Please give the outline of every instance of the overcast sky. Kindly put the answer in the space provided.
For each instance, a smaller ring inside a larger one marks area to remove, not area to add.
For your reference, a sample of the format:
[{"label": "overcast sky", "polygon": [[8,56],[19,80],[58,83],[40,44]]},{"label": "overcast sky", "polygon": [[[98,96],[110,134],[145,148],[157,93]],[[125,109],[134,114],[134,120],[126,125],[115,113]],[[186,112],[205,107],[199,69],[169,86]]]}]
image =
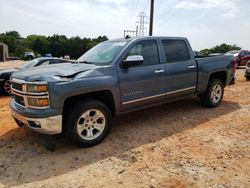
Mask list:
[{"label": "overcast sky", "polygon": [[[34,34],[50,35],[57,34],[63,34],[69,37],[73,36],[88,37],[96,37],[100,35],[107,35],[110,39],[123,37],[123,29],[135,29],[135,23],[137,20],[137,16],[140,11],[144,11],[149,17],[149,0],[0,0],[0,33],[12,30],[16,30],[23,36]],[[189,39],[194,49],[199,50],[205,48],[209,48],[224,42],[231,44],[235,44],[245,49],[250,49],[250,0],[155,0],[154,35],[169,36],[183,36]]]}]

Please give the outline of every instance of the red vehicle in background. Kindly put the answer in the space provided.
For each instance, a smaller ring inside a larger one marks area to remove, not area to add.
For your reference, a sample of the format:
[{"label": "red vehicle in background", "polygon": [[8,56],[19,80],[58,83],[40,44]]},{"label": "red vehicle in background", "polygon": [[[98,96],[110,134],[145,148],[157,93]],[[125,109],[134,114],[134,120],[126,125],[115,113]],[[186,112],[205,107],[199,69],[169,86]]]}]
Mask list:
[{"label": "red vehicle in background", "polygon": [[235,66],[237,69],[240,66],[245,66],[250,59],[250,51],[246,50],[233,50],[228,52],[224,55],[232,55],[234,56]]}]

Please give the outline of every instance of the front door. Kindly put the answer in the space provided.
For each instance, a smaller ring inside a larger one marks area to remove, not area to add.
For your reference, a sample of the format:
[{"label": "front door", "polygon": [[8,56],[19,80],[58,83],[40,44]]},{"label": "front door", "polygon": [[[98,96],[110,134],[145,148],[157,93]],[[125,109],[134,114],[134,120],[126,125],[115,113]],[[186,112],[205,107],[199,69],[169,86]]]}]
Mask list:
[{"label": "front door", "polygon": [[152,104],[158,102],[164,98],[165,86],[165,74],[164,65],[160,63],[159,56],[159,52],[156,40],[150,39],[152,40],[147,40],[139,41],[131,46],[131,47],[125,58],[131,55],[139,55],[143,56],[144,60],[142,65],[126,68],[118,68],[118,73],[120,81],[120,92],[122,104],[122,110],[124,111]]}]

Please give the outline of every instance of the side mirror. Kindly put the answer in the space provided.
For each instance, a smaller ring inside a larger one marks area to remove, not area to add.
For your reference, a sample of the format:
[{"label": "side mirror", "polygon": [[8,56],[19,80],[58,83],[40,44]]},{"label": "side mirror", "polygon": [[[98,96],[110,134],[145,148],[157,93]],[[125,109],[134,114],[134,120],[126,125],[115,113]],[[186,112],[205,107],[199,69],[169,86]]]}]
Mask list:
[{"label": "side mirror", "polygon": [[133,66],[139,65],[143,64],[144,58],[143,60],[143,56],[139,55],[130,55],[132,56],[128,56],[126,59],[126,60],[123,61],[122,64],[123,67],[126,68]]}]

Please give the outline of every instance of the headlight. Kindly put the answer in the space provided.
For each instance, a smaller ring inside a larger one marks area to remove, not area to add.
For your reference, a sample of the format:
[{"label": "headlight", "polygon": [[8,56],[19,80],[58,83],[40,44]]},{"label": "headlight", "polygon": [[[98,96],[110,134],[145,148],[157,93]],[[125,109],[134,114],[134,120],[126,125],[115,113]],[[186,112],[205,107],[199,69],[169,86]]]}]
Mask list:
[{"label": "headlight", "polygon": [[29,106],[38,107],[45,107],[49,106],[49,99],[47,98],[28,98],[28,104]]},{"label": "headlight", "polygon": [[48,88],[46,84],[37,85],[31,84],[27,84],[27,92],[36,93],[43,92],[47,92],[48,90]]}]

